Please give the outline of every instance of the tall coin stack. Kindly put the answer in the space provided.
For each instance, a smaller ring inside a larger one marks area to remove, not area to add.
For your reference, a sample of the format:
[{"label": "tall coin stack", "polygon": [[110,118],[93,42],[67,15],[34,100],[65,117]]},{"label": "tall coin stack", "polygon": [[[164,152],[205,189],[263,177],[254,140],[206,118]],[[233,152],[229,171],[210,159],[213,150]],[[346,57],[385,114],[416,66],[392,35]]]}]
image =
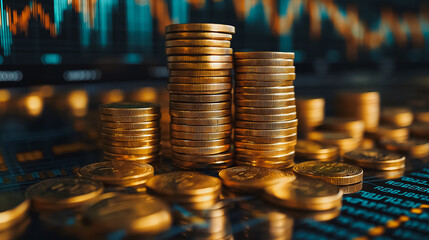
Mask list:
[{"label": "tall coin stack", "polygon": [[236,84],[234,92],[235,100],[235,156],[236,164],[241,165],[248,165],[273,168],[287,168],[294,165],[294,157],[297,134],[297,125],[294,86],[293,81],[295,78],[294,53],[282,52],[235,52],[235,72]]},{"label": "tall coin stack", "polygon": [[232,48],[230,48],[230,41],[235,30],[233,26],[218,24],[174,24],[166,27],[166,52],[168,56],[169,80],[168,89],[170,93],[171,137],[170,141],[172,150],[173,164],[178,167],[188,169],[218,169],[225,168],[231,165],[233,160],[233,155],[230,148],[231,144],[232,119],[231,108],[232,99],[231,92],[232,86],[231,71],[233,67]]},{"label": "tall coin stack", "polygon": [[150,163],[159,159],[160,145],[160,125],[159,120],[161,116],[159,104],[150,103],[138,103],[120,102],[100,105],[99,109],[101,122],[101,138],[103,146],[103,157],[107,160],[118,160],[137,161],[146,163]]}]

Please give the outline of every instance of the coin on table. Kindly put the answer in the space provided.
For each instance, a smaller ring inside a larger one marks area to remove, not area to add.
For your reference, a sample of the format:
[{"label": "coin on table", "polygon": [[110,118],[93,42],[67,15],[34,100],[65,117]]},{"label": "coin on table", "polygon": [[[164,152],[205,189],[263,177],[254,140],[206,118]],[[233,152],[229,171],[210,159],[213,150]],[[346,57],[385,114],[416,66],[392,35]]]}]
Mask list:
[{"label": "coin on table", "polygon": [[298,174],[320,179],[335,185],[348,185],[357,183],[363,181],[363,170],[359,167],[349,164],[338,162],[331,162],[311,161],[303,162],[298,164],[293,167],[293,171]]},{"label": "coin on table", "polygon": [[266,168],[247,166],[239,166],[226,169],[219,172],[219,176],[223,184],[228,187],[235,190],[240,191],[248,191],[263,190],[263,188],[280,183],[285,182],[289,182],[295,180],[295,176],[291,171],[284,172],[279,170]]},{"label": "coin on table", "polygon": [[219,76],[209,77],[211,76],[205,77],[185,77],[187,76],[179,77],[171,77],[173,76],[169,77],[169,82],[172,84],[202,84],[221,83],[231,83],[232,81],[231,76]]},{"label": "coin on table", "polygon": [[348,152],[344,154],[344,160],[348,162],[352,163],[365,168],[370,168],[382,170],[395,170],[400,169],[405,167],[405,156],[386,150],[373,148],[374,149],[359,149]]},{"label": "coin on table", "polygon": [[7,191],[9,192],[4,192],[0,193],[0,230],[5,230],[9,229],[27,217],[28,210],[30,206],[30,201],[26,198],[22,192],[11,192]]},{"label": "coin on table", "polygon": [[233,49],[228,47],[169,47],[171,48],[166,48],[166,54],[169,55],[230,55],[233,53]]},{"label": "coin on table", "polygon": [[292,182],[282,183],[267,187],[264,195],[265,199],[275,204],[285,207],[306,210],[320,211],[332,209],[341,206],[341,201],[343,193],[338,187],[317,179],[300,177],[293,181]]},{"label": "coin on table", "polygon": [[231,109],[216,110],[208,111],[192,111],[180,110],[176,110],[170,109],[170,114],[172,117],[185,118],[201,118],[199,119],[206,118],[210,118],[219,117],[230,116],[231,114]]},{"label": "coin on table", "polygon": [[26,197],[31,200],[32,204],[36,209],[55,210],[68,209],[82,206],[84,204],[94,199],[103,192],[103,187],[101,183],[89,179],[73,178],[54,178],[42,181],[31,186],[26,191]]},{"label": "coin on table", "polygon": [[232,34],[223,33],[215,32],[173,32],[169,33],[165,33],[167,34],[165,36],[167,40],[182,39],[205,39],[224,40],[232,40]]},{"label": "coin on table", "polygon": [[222,47],[229,48],[231,44],[231,42],[227,40],[223,40],[203,39],[191,39],[193,40],[185,39],[179,39],[177,40],[169,40],[165,41],[165,46],[168,47]]},{"label": "coin on table", "polygon": [[295,52],[279,52],[261,51],[256,51],[252,52],[236,52],[234,53],[234,57],[237,59],[275,59],[279,58],[286,59],[294,59],[295,54],[293,53]]},{"label": "coin on table", "polygon": [[216,32],[232,34],[235,33],[235,27],[230,25],[219,24],[205,23],[187,23],[185,24],[172,24],[168,25],[165,29],[166,33],[179,32]]},{"label": "coin on table", "polygon": [[107,232],[122,231],[132,234],[139,234],[145,236],[152,236],[169,229],[172,223],[172,218],[168,204],[161,199],[145,194],[124,194],[111,192],[101,195],[97,202],[91,205],[84,210],[83,217],[88,224],[88,225],[100,230]]},{"label": "coin on table", "polygon": [[174,102],[170,101],[170,109],[177,110],[199,111],[203,111],[220,110],[231,108],[231,102],[229,101],[224,102],[208,103],[194,103],[178,102]]},{"label": "coin on table", "polygon": [[244,121],[236,120],[235,123],[235,127],[237,128],[258,129],[262,130],[264,129],[269,130],[284,129],[288,128],[297,127],[298,126],[298,122],[296,119],[288,121],[266,122],[256,122]]},{"label": "coin on table", "polygon": [[231,136],[231,131],[217,132],[190,132],[176,131],[172,130],[170,133],[171,137],[173,138],[191,140],[196,140],[200,141],[211,140],[226,138],[230,138]]},{"label": "coin on table", "polygon": [[291,81],[293,84],[293,80],[295,80],[296,76],[297,75],[293,72],[287,73],[272,73],[268,74],[264,73],[250,73],[245,72],[247,73],[236,73],[235,79],[239,82],[244,81],[249,81],[276,82],[282,82]]},{"label": "coin on table", "polygon": [[232,69],[234,64],[230,63],[219,63],[201,62],[197,63],[181,62],[176,62],[178,63],[173,62],[173,63],[167,63],[168,69],[176,69],[181,70],[179,69],[186,70],[209,70],[228,69]]},{"label": "coin on table", "polygon": [[284,121],[288,121],[296,119],[296,115],[297,116],[295,112],[291,113],[283,114],[274,114],[270,115],[260,114],[252,114],[236,113],[235,115],[235,119],[240,120],[246,121],[263,122],[269,122]]},{"label": "coin on table", "polygon": [[292,59],[283,59],[280,58],[276,59],[236,59],[235,61],[235,65],[240,66],[293,66],[294,64],[294,60]]},{"label": "coin on table", "polygon": [[171,123],[175,124],[186,125],[202,126],[215,125],[220,125],[227,124],[232,122],[232,118],[231,116],[228,116],[224,117],[204,118],[201,119],[197,118],[181,118],[171,117]]},{"label": "coin on table", "polygon": [[236,66],[234,70],[238,73],[295,73],[295,67],[293,66]]},{"label": "coin on table", "polygon": [[103,162],[94,163],[83,167],[78,172],[80,176],[103,182],[107,184],[125,186],[134,186],[144,184],[148,179],[154,175],[154,169],[151,165],[142,163],[138,163],[129,161],[105,161]]},{"label": "coin on table", "polygon": [[109,115],[137,115],[152,114],[159,113],[160,111],[160,105],[154,103],[140,102],[116,102],[118,103],[114,103],[104,104],[100,105],[100,111],[102,114]]},{"label": "coin on table", "polygon": [[231,76],[231,72],[230,68],[225,70],[170,70],[169,72],[169,76],[172,77],[227,77]]}]

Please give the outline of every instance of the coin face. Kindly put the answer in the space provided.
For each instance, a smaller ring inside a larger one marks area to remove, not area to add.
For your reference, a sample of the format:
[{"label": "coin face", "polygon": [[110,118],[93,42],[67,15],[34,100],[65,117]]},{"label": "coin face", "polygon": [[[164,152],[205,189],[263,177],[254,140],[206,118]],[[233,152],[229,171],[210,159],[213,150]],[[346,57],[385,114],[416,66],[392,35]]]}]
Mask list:
[{"label": "coin face", "polygon": [[165,195],[191,195],[208,194],[213,193],[221,189],[221,183],[219,179],[206,175],[196,172],[178,171],[180,172],[174,172],[157,175],[148,180],[146,184],[147,187],[155,192]]},{"label": "coin face", "polygon": [[291,171],[284,172],[279,170],[266,168],[257,167],[249,166],[238,166],[223,170],[219,172],[219,176],[221,179],[223,184],[231,188],[235,188],[238,190],[260,190],[268,186],[282,182],[289,182],[295,180],[295,176]]},{"label": "coin face", "polygon": [[52,179],[48,179],[33,185],[28,188],[26,192],[26,197],[30,199],[35,202],[42,204],[54,204],[71,203],[84,202],[94,198],[103,192],[103,187],[100,183],[89,179],[77,178],[56,178]]},{"label": "coin face", "polygon": [[[153,176],[154,172],[154,169],[151,165],[142,163],[137,163],[130,161],[116,161],[107,161],[96,163],[91,164],[83,167],[78,171],[81,176],[108,183],[112,184],[116,183],[121,184],[121,182],[129,180],[137,180],[136,183],[140,183],[139,179],[144,179],[144,181]],[[130,184],[134,185],[133,183]]]},{"label": "coin face", "polygon": [[349,164],[338,162],[331,162],[311,161],[300,163],[293,167],[293,171],[299,174],[321,179],[330,183],[338,185],[347,185],[357,183],[363,181],[363,170],[359,167]]}]

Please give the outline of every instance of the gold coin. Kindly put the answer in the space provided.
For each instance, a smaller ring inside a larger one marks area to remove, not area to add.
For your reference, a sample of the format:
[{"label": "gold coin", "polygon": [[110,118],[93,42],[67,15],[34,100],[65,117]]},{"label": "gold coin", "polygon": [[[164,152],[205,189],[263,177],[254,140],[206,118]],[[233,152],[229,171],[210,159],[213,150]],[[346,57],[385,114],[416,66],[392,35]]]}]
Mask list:
[{"label": "gold coin", "polygon": [[158,152],[156,152],[149,154],[120,154],[112,153],[104,151],[103,153],[103,157],[105,160],[114,161],[135,161],[141,163],[151,163],[159,160],[160,157]]},{"label": "gold coin", "polygon": [[[188,169],[192,170],[199,169],[205,170],[209,169],[211,170],[224,169],[230,167],[233,163],[232,159],[226,161],[210,162],[197,162],[183,161],[176,159],[175,160],[174,157],[172,162],[174,166],[184,169]],[[210,156],[212,155],[208,155],[206,156]],[[189,155],[192,156],[194,155]]]},{"label": "gold coin", "polygon": [[91,178],[89,179],[100,181],[106,184],[114,185],[127,186],[134,186],[144,184],[148,179],[154,175],[154,169],[151,165],[142,163],[137,163],[129,161],[106,161],[90,164],[79,169],[79,175],[86,178]]},{"label": "gold coin", "polygon": [[297,132],[297,128],[296,127],[292,127],[292,128],[283,129],[265,130],[250,129],[238,128],[235,129],[235,133],[239,135],[250,136],[256,136],[275,137],[289,135],[294,134]]},{"label": "gold coin", "polygon": [[357,183],[363,181],[363,170],[359,167],[349,164],[338,162],[328,162],[312,161],[308,161],[297,164],[293,167],[293,171],[298,174],[320,179],[335,185],[348,185]]},{"label": "gold coin", "polygon": [[315,131],[310,133],[308,137],[310,140],[326,142],[327,143],[331,143],[336,145],[339,144],[344,144],[353,143],[357,141],[354,139],[349,135],[345,133],[334,132],[322,131]]},{"label": "gold coin", "polygon": [[293,164],[294,156],[294,152],[289,152],[285,154],[284,154],[268,156],[254,156],[246,154],[238,154],[238,152],[235,156],[236,160],[243,161],[258,163],[264,163],[271,164],[276,165],[274,164],[283,165],[288,165]]},{"label": "gold coin", "polygon": [[293,86],[294,82],[295,81],[289,80],[291,81],[249,81],[239,80],[241,81],[236,81],[235,84],[236,88],[249,87],[280,87]]},{"label": "gold coin", "polygon": [[173,138],[191,140],[212,140],[226,138],[230,138],[231,136],[231,131],[217,132],[213,132],[209,133],[205,132],[205,133],[192,132],[188,132],[176,131],[172,130],[170,133],[171,137]]},{"label": "gold coin", "polygon": [[230,93],[227,93],[223,94],[209,94],[199,95],[179,94],[170,94],[170,101],[175,102],[180,102],[201,103],[209,103],[224,102],[229,101],[233,98],[232,97]]},{"label": "gold coin", "polygon": [[127,129],[131,130],[133,129],[152,128],[160,128],[160,124],[159,121],[155,121],[139,122],[134,123],[118,122],[114,122],[102,121],[101,124],[102,126],[107,128],[122,129]]},{"label": "gold coin", "polygon": [[172,145],[171,148],[173,152],[185,154],[194,155],[208,155],[221,153],[226,152],[230,150],[230,144],[226,144],[228,145],[223,145],[207,147],[196,147],[180,146]]},{"label": "gold coin", "polygon": [[100,118],[102,121],[113,122],[132,123],[144,122],[151,121],[155,121],[161,118],[160,114],[131,115],[110,115],[100,114]]},{"label": "gold coin", "polygon": [[171,145],[181,146],[196,147],[211,147],[229,144],[231,143],[231,139],[229,138],[220,139],[212,140],[200,141],[188,140],[180,139],[170,138],[170,141]]},{"label": "gold coin", "polygon": [[242,113],[246,114],[265,115],[285,114],[291,113],[295,113],[296,111],[296,107],[294,106],[285,106],[268,108],[254,107],[241,107],[241,106],[235,108],[236,113],[242,114]]},{"label": "gold coin", "polygon": [[231,108],[231,102],[229,101],[225,102],[209,103],[194,103],[174,102],[170,101],[170,109],[174,110],[178,110],[199,111],[203,111],[220,110],[227,109]]},{"label": "gold coin", "polygon": [[425,157],[429,155],[429,141],[421,139],[414,139],[412,138],[404,140],[399,140],[384,138],[383,138],[379,141],[382,146],[388,150],[393,151],[397,151],[404,152],[411,155],[413,157],[417,158],[421,158]]},{"label": "gold coin", "polygon": [[294,64],[294,60],[292,59],[284,59],[278,58],[280,59],[236,59],[235,61],[235,65],[240,66],[293,66]]},{"label": "gold coin", "polygon": [[157,152],[160,150],[160,146],[158,145],[153,146],[133,147],[126,147],[110,146],[106,146],[107,145],[103,146],[103,148],[105,151],[118,154],[128,154],[132,155],[135,154],[139,155],[150,154],[156,152]]},{"label": "gold coin", "polygon": [[154,103],[140,102],[119,102],[115,103],[103,104],[99,107],[101,113],[107,115],[139,115],[152,114],[159,113],[160,111],[160,105]]},{"label": "gold coin", "polygon": [[141,236],[153,236],[169,229],[172,224],[172,217],[170,211],[170,207],[161,199],[145,194],[126,194],[110,192],[102,195],[97,202],[89,206],[84,212],[83,217],[88,224],[88,225],[106,232],[125,231],[130,234],[138,234]]},{"label": "gold coin", "polygon": [[235,115],[235,119],[240,120],[248,121],[265,122],[285,121],[293,120],[297,117],[295,112],[292,113],[282,114],[267,115],[251,114],[236,113]]},{"label": "gold coin", "polygon": [[369,137],[380,139],[378,138],[387,138],[400,140],[404,140],[408,138],[409,134],[409,129],[405,127],[399,127],[392,125],[386,125],[382,124],[384,125],[380,125],[373,129],[369,130],[367,128],[366,132]]},{"label": "gold coin", "polygon": [[255,87],[236,87],[234,90],[235,93],[239,93],[258,94],[270,94],[283,93],[294,92],[294,87],[292,86],[282,86],[278,87],[265,87],[261,88]]},{"label": "gold coin", "polygon": [[279,58],[284,59],[294,59],[294,52],[275,52],[263,51],[257,52],[259,51],[256,51],[252,52],[236,52],[234,53],[234,57],[237,59],[275,59]]},{"label": "gold coin", "polygon": [[275,150],[288,149],[292,146],[294,146],[296,145],[296,141],[281,142],[271,143],[253,143],[236,141],[235,142],[234,144],[236,148],[248,149],[255,150]]},{"label": "gold coin", "polygon": [[292,73],[273,73],[269,74],[255,73],[236,73],[235,78],[237,82],[246,81],[252,81],[273,82],[293,82],[294,79],[295,81],[296,75],[293,71]]},{"label": "gold coin", "polygon": [[102,142],[105,145],[115,146],[124,147],[137,147],[160,145],[160,140],[159,138],[157,139],[148,140],[134,141],[119,141],[103,139]]},{"label": "gold coin", "polygon": [[100,134],[102,138],[108,141],[112,140],[113,141],[144,141],[158,139],[160,138],[160,136],[159,132],[155,133],[147,134],[136,135],[134,136],[130,135],[112,134],[108,134],[101,132]]},{"label": "gold coin", "polygon": [[236,165],[247,166],[263,167],[273,169],[288,169],[294,165],[293,161],[291,162],[269,162],[269,163],[265,161],[260,162],[256,161],[244,161],[236,160],[235,163]]},{"label": "gold coin", "polygon": [[177,172],[173,172],[156,175],[147,181],[146,186],[151,190],[156,193],[163,195],[175,196],[192,195],[201,195],[212,194],[220,191],[221,187],[221,181],[217,178],[213,177],[196,172],[179,171]]},{"label": "gold coin", "polygon": [[227,40],[222,40],[202,39],[194,39],[190,40],[186,39],[181,39],[177,40],[169,40],[165,41],[165,46],[168,47],[220,47],[229,48],[231,43]]},{"label": "gold coin", "polygon": [[165,29],[166,33],[177,32],[216,32],[227,33],[231,34],[235,33],[235,27],[230,25],[219,24],[207,23],[188,23],[184,24],[172,24],[168,25]]},{"label": "gold coin", "polygon": [[227,77],[231,76],[231,70],[227,69],[228,70],[170,70],[169,72],[169,76],[172,77]]},{"label": "gold coin", "polygon": [[212,63],[208,62],[192,63],[184,62],[186,63],[168,63],[168,69],[177,69],[182,70],[180,69],[187,70],[209,70],[228,69],[232,69],[234,64],[230,63]]},{"label": "gold coin", "polygon": [[296,97],[297,104],[300,108],[307,109],[311,108],[312,109],[317,109],[324,108],[325,104],[325,100],[324,98],[312,97],[298,97],[297,99]]},{"label": "gold coin", "polygon": [[336,146],[334,145],[325,144],[313,141],[307,140],[303,140],[299,139],[297,143],[296,148],[296,153],[299,154],[305,155],[322,154],[334,155],[336,154],[338,150]]},{"label": "gold coin", "polygon": [[229,91],[233,88],[231,83],[223,83],[203,84],[177,84],[169,83],[167,89],[174,92],[174,91],[193,92],[202,92],[221,91],[219,90],[225,91]]},{"label": "gold coin", "polygon": [[293,66],[237,66],[236,65],[235,70],[237,73],[270,73],[268,74],[275,73],[295,73],[295,67]]},{"label": "gold coin", "polygon": [[173,33],[166,33],[165,37],[166,37],[167,40],[180,39],[206,39],[225,40],[231,40],[232,38],[232,34],[221,33],[215,32],[175,32]]},{"label": "gold coin", "polygon": [[31,200],[33,206],[38,209],[55,210],[59,210],[79,207],[88,202],[94,199],[103,192],[103,187],[101,183],[89,179],[77,178],[55,178],[44,180],[29,187],[26,191],[26,197]]},{"label": "gold coin", "polygon": [[388,108],[384,108],[381,113],[381,120],[384,122],[392,124],[401,127],[406,127],[411,125],[413,121],[414,116],[411,110],[411,109],[403,107],[392,107]]},{"label": "gold coin", "polygon": [[291,99],[295,98],[295,93],[293,92],[290,92],[288,93],[267,94],[257,94],[239,93],[235,93],[234,96],[235,99],[246,100],[282,100]]},{"label": "gold coin", "polygon": [[297,134],[293,134],[285,136],[275,137],[262,137],[246,136],[235,134],[234,140],[239,142],[258,143],[264,144],[275,143],[283,142],[296,141],[297,139]]},{"label": "gold coin", "polygon": [[171,117],[171,123],[175,124],[186,125],[202,126],[215,125],[220,125],[227,124],[232,122],[232,117],[230,116],[225,116],[227,117],[209,118],[205,118],[201,119],[197,118],[181,118]]},{"label": "gold coin", "polygon": [[208,111],[192,111],[176,110],[170,109],[170,114],[172,117],[185,118],[211,118],[229,116],[231,115],[231,109],[216,110]]},{"label": "gold coin", "polygon": [[203,84],[222,83],[231,83],[232,81],[230,76],[226,76],[222,77],[171,77],[169,78],[169,82],[172,84]]},{"label": "gold coin", "polygon": [[245,148],[241,148],[235,147],[235,151],[237,155],[248,155],[253,156],[266,157],[283,155],[292,154],[290,153],[294,152],[294,146],[290,146],[282,149],[268,150],[257,150]]},{"label": "gold coin", "polygon": [[240,191],[253,191],[262,190],[266,187],[280,183],[285,182],[289,182],[295,180],[295,175],[291,172],[284,172],[279,170],[266,168],[247,166],[239,166],[226,169],[219,172],[219,176],[223,184],[228,187]]},{"label": "gold coin", "polygon": [[7,191],[9,192],[4,192],[0,193],[0,228],[3,232],[3,230],[10,230],[12,226],[16,225],[17,221],[21,221],[23,218],[27,217],[27,213],[30,206],[30,201],[20,192],[13,192]]},{"label": "gold coin", "polygon": [[120,135],[135,136],[151,134],[155,134],[161,130],[158,128],[154,128],[134,129],[122,129],[110,128],[102,127],[101,130],[101,132],[112,135]]},{"label": "gold coin", "polygon": [[235,99],[235,101],[234,102],[238,109],[239,108],[243,106],[244,107],[269,108],[273,108],[291,106],[295,106],[295,100],[293,97],[292,99],[276,100],[251,100]]},{"label": "gold coin", "polygon": [[172,124],[174,123],[170,124],[170,129],[176,131],[190,132],[201,133],[212,133],[230,131],[232,128],[232,124],[215,125],[205,126],[186,125],[176,124]]},{"label": "gold coin", "polygon": [[181,62],[188,62],[199,63],[203,62],[214,63],[216,62],[221,63],[232,63],[234,58],[230,55],[178,55],[176,56],[167,56],[167,61],[168,63]]},{"label": "gold coin", "polygon": [[288,128],[297,127],[299,122],[295,119],[296,120],[277,122],[253,122],[236,120],[235,125],[236,128],[243,128],[252,129],[265,130],[263,129],[269,130],[284,129]]},{"label": "gold coin", "polygon": [[172,153],[173,159],[178,160],[185,162],[200,163],[212,163],[214,164],[220,162],[224,163],[225,162],[231,162],[233,158],[233,153],[234,152],[230,151],[229,152],[219,153],[220,154],[204,155],[191,155],[176,153],[174,152]]},{"label": "gold coin", "polygon": [[264,196],[266,200],[284,207],[298,209],[319,211],[328,210],[340,206],[343,193],[338,187],[317,179],[305,178],[298,178],[294,181],[275,185],[265,188],[265,192]]},{"label": "gold coin", "polygon": [[393,152],[380,149],[374,149],[359,149],[348,152],[344,154],[344,160],[346,161],[365,168],[370,168],[382,170],[394,170],[401,169],[405,164],[405,156],[403,156]]},{"label": "gold coin", "polygon": [[230,55],[234,52],[232,48],[222,47],[169,47],[171,48],[166,48],[166,54],[169,55]]}]

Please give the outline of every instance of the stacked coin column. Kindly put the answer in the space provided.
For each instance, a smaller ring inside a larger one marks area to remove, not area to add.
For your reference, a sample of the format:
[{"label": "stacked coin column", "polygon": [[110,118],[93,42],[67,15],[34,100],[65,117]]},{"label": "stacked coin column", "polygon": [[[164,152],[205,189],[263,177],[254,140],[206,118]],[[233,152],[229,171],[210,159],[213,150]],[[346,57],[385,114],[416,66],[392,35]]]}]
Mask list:
[{"label": "stacked coin column", "polygon": [[294,165],[294,153],[297,135],[297,125],[295,99],[293,81],[295,78],[295,68],[293,64],[294,53],[278,52],[237,52],[235,55],[235,72],[236,84],[234,92],[235,102],[235,156],[236,164],[241,165],[249,165],[274,168],[287,168]]},{"label": "stacked coin column", "polygon": [[231,70],[233,67],[232,48],[230,48],[230,41],[235,30],[233,26],[218,24],[174,24],[166,27],[166,52],[168,56],[169,80],[168,89],[170,93],[170,105],[171,125],[170,138],[173,162],[175,166],[186,169],[219,169],[228,167],[232,164],[233,156],[230,148],[231,144],[232,116],[231,112],[232,96]]},{"label": "stacked coin column", "polygon": [[99,109],[101,122],[101,139],[103,146],[103,156],[105,160],[119,160],[138,161],[146,163],[151,163],[159,159],[160,143],[160,106],[152,103],[114,103],[101,105]]}]

